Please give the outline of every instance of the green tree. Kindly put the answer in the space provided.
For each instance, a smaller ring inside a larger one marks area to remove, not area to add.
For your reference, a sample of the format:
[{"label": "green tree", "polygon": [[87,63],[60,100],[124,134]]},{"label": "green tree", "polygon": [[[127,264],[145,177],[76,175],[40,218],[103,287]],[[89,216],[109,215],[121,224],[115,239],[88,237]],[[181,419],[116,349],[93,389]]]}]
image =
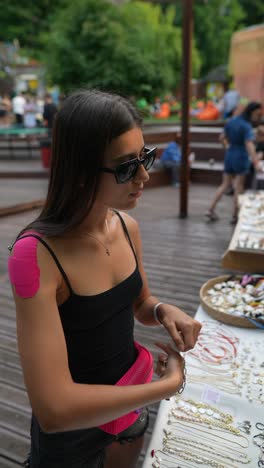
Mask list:
[{"label": "green tree", "polygon": [[8,1],[4,0],[0,0],[0,9],[1,13],[0,18],[0,41],[8,41],[12,42],[14,39],[18,39],[21,47],[33,53],[35,57],[39,55],[41,51],[40,34],[44,31],[48,31],[50,27],[51,18],[55,11],[63,6],[66,0],[12,0]]},{"label": "green tree", "polygon": [[[194,0],[194,38],[200,54],[201,64],[201,75],[205,74],[213,68],[219,65],[226,64],[228,60],[231,36],[237,30],[246,26],[246,14],[243,8],[243,3],[248,3],[253,7],[252,3],[264,0]],[[175,18],[175,25],[182,26],[183,0],[175,0],[177,14]]]},{"label": "green tree", "polygon": [[263,0],[240,0],[240,4],[243,9],[245,13],[244,24],[247,26],[257,25],[263,23],[264,23],[264,4]]},{"label": "green tree", "polygon": [[[179,80],[180,74],[181,37],[180,30],[173,25],[175,12],[170,8],[164,16],[160,7],[146,3],[134,2],[124,4],[119,7],[104,0],[76,0],[55,15],[51,27],[51,33],[42,37],[45,48],[46,61],[51,78],[66,91],[75,87],[83,86],[97,87],[114,90],[127,95],[139,96],[143,94],[149,97],[174,88]],[[198,54],[194,50],[194,58],[196,73],[199,68],[199,61]]]},{"label": "green tree", "polygon": [[[122,9],[123,15],[123,23],[127,32],[127,42],[126,47],[136,47],[141,57],[150,60],[150,65],[154,65],[157,85],[164,82],[163,89],[173,89],[178,85],[181,78],[182,56],[182,35],[181,28],[175,27],[175,7],[171,6],[163,13],[159,5],[154,6],[149,3],[143,3],[136,1],[125,4]],[[200,66],[200,60],[198,52],[194,44],[192,52],[193,73],[196,78],[199,74]],[[138,74],[138,69],[133,72]],[[130,21],[133,17],[133,23]]]},{"label": "green tree", "polygon": [[230,41],[232,34],[243,26],[243,22],[245,15],[241,4],[241,0],[196,0],[194,3],[194,32],[197,46],[201,56],[202,65],[201,70],[202,74],[206,73],[210,70],[218,65],[227,63],[229,53]]}]

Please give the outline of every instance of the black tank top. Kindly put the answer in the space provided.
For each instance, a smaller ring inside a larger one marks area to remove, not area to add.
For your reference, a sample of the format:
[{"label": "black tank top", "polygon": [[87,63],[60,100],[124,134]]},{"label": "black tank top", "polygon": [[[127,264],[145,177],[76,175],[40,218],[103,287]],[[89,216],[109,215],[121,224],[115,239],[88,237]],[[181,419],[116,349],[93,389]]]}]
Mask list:
[{"label": "black tank top", "polygon": [[59,261],[49,245],[40,237],[34,234],[22,237],[35,236],[49,251],[57,265],[70,291],[70,297],[58,307],[67,347],[69,366],[73,381],[80,383],[95,384],[115,384],[135,362],[137,355],[133,338],[134,325],[133,304],[142,289],[142,281],[134,248],[124,221],[120,214],[115,211],[120,220],[135,257],[136,263],[136,268],[130,276],[114,287],[102,293],[91,296],[82,296],[74,293],[68,278]]}]

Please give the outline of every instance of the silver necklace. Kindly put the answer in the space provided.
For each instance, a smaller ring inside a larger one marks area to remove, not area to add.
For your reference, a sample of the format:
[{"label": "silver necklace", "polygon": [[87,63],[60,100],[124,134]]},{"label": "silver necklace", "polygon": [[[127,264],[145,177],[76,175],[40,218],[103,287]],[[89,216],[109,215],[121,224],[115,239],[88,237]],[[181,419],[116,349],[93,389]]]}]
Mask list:
[{"label": "silver necklace", "polygon": [[[110,252],[109,248],[107,244],[108,242],[108,238],[106,244],[104,243],[96,237],[93,235],[89,233],[86,234],[91,237],[101,244],[104,248],[107,255],[110,256]],[[107,227],[107,233],[109,237],[109,230],[108,223],[107,219],[105,219],[106,229]]]}]

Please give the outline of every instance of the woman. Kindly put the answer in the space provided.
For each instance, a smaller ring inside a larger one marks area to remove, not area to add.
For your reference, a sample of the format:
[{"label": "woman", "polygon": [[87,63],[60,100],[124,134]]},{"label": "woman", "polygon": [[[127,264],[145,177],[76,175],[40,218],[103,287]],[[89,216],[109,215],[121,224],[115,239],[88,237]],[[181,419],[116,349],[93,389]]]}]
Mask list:
[{"label": "woman", "polygon": [[225,155],[223,179],[222,183],[218,188],[212,203],[206,215],[210,221],[215,221],[219,218],[215,212],[215,208],[218,202],[233,182],[234,192],[234,196],[233,215],[231,221],[234,225],[237,221],[238,207],[238,195],[243,192],[244,188],[246,174],[249,172],[251,160],[256,170],[260,170],[259,159],[255,149],[254,140],[253,125],[260,121],[262,113],[262,107],[260,103],[254,102],[250,102],[246,107],[242,114],[230,119],[224,128],[224,132],[222,140],[226,150]]},{"label": "woman", "polygon": [[115,210],[128,210],[134,208],[142,194],[144,184],[149,178],[147,171],[154,162],[156,149],[145,148],[141,128],[141,120],[131,103],[119,96],[96,91],[78,91],[67,98],[56,116],[54,125],[51,174],[46,203],[39,217],[22,231],[13,246],[9,262],[9,271],[16,304],[18,343],[26,385],[33,412],[31,430],[31,451],[27,466],[31,468],[109,468],[134,467],[141,448],[148,421],[146,405],[170,396],[181,389],[184,379],[184,360],[169,344],[158,344],[167,356],[167,365],[159,368],[161,379],[151,383],[152,365],[151,355],[145,348],[134,342],[133,335],[134,315],[141,323],[152,326],[161,322],[180,351],[187,351],[195,345],[201,325],[173,305],[159,303],[150,293],[142,263],[141,241],[137,222],[128,215]]},{"label": "woman", "polygon": [[26,98],[26,102],[24,108],[24,127],[27,128],[35,128],[37,125],[37,119],[36,117],[38,109],[35,99],[33,96],[27,96]]}]

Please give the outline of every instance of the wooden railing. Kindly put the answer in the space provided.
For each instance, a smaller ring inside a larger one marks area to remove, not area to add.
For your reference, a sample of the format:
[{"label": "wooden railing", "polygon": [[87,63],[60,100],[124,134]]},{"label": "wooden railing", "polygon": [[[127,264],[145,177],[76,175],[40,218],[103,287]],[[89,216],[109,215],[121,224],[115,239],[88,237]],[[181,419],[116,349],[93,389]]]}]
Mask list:
[{"label": "wooden railing", "polygon": [[[191,171],[191,180],[195,182],[215,184],[220,183],[223,166],[224,154],[224,150],[219,140],[219,136],[223,130],[223,126],[210,126],[194,125],[190,127],[190,151],[195,153],[195,160],[192,164]],[[35,129],[35,131],[21,130],[17,133],[13,132],[11,133],[0,131],[0,161],[7,163],[13,161],[13,165],[20,162],[34,160],[36,161],[41,159],[41,142],[47,137],[45,129]],[[180,133],[180,125],[164,125],[160,126],[146,125],[143,130],[145,144],[158,146],[157,156],[160,157],[163,151],[169,142],[174,140],[176,135]],[[153,186],[162,185],[170,183],[170,176],[164,171],[153,170],[151,173],[151,179],[147,186]],[[48,177],[47,171],[42,171],[40,166],[38,170],[29,168],[25,169],[23,177]],[[0,177],[22,177],[22,170],[17,171],[13,169],[12,173],[7,169],[0,166]],[[181,142],[179,136],[177,141]]]}]

